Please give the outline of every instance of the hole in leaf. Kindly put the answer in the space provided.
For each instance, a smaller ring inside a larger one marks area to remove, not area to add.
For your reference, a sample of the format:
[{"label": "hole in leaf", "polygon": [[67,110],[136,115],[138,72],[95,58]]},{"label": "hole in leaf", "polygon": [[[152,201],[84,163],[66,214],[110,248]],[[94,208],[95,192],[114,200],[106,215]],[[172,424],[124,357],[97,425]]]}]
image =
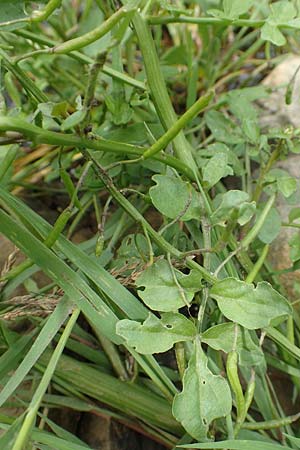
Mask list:
[{"label": "hole in leaf", "polygon": [[206,383],[206,381],[204,380],[202,380],[202,384],[205,385]]},{"label": "hole in leaf", "polygon": [[203,418],[202,420],[204,425],[207,425],[207,421],[206,418]]},{"label": "hole in leaf", "polygon": [[169,329],[172,329],[174,327],[170,324],[166,324],[165,327]]}]

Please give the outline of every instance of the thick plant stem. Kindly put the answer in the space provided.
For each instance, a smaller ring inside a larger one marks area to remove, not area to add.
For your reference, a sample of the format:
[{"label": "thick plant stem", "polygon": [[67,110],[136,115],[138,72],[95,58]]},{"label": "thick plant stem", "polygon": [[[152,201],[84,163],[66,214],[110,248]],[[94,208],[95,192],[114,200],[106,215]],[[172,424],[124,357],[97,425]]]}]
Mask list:
[{"label": "thick plant stem", "polygon": [[163,149],[178,135],[188,122],[207,106],[213,97],[213,92],[211,91],[206,94],[198,99],[172,126],[168,129],[166,133],[153,144],[143,155],[143,159],[149,158],[159,152]]},{"label": "thick plant stem", "polygon": [[[161,122],[165,128],[167,130],[171,128],[177,120],[177,118],[167,91],[166,85],[164,80],[154,42],[147,24],[140,14],[136,12],[133,17],[132,21],[136,32],[143,57],[148,82],[150,89],[151,95]],[[174,138],[174,146],[177,157],[182,161],[196,174],[198,170],[192,155],[192,150],[182,131]]]},{"label": "thick plant stem", "polygon": [[[77,136],[70,134],[59,133],[43,129],[20,119],[10,117],[0,116],[0,131],[4,132],[11,131],[15,131],[22,134],[26,137],[31,139],[36,143],[50,144],[60,146],[72,146],[80,148],[87,148],[99,151],[105,151],[127,155],[142,156],[145,150],[144,147],[142,147],[104,139],[97,137],[97,139],[90,139]],[[165,154],[153,155],[153,158],[169,166],[173,167],[192,181],[196,180],[194,174],[190,168],[183,163],[183,162],[172,156]]]},{"label": "thick plant stem", "polygon": [[125,7],[122,7],[98,27],[91,31],[83,35],[65,42],[54,47],[46,51],[48,52],[58,54],[67,54],[73,51],[78,50],[94,42],[102,37],[106,34],[123,18],[128,14],[128,12]]}]

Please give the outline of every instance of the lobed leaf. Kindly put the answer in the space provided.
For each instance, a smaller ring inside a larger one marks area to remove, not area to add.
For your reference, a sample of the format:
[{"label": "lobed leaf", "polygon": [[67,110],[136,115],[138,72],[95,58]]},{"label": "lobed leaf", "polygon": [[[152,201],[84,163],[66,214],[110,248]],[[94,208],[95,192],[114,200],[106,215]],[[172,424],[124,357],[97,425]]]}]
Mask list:
[{"label": "lobed leaf", "polygon": [[273,319],[284,318],[292,313],[292,308],[285,298],[275,290],[272,287],[268,282],[259,282],[256,288],[251,284],[232,278],[227,278],[218,282],[211,288],[210,295],[216,300],[221,311],[225,317],[249,329],[255,329],[268,327]]},{"label": "lobed leaf", "polygon": [[193,340],[197,333],[195,326],[191,321],[181,314],[175,313],[163,313],[160,319],[153,315],[151,315],[145,320],[143,324],[135,321],[125,319],[118,322],[116,328],[117,334],[125,339],[128,345],[132,347],[139,353],[144,354],[162,353],[172,348],[175,343],[178,342]]}]

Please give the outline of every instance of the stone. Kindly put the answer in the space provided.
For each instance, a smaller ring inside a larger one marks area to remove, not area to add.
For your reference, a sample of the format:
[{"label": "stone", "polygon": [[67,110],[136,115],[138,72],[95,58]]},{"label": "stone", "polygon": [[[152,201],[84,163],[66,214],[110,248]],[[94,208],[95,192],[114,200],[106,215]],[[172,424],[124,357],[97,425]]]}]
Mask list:
[{"label": "stone", "polygon": [[[274,269],[278,271],[291,268],[293,264],[290,258],[290,249],[289,242],[296,233],[300,233],[300,229],[284,226],[283,225],[279,234],[275,240],[271,245],[269,253],[269,259]],[[282,196],[278,196],[277,202],[276,206],[281,216],[282,222],[288,222],[289,213],[293,207],[300,207],[300,194],[299,190],[300,180],[300,155],[291,155],[286,160],[277,162],[276,167],[286,171],[298,180],[298,186],[297,197],[299,200],[297,204],[289,205],[286,200]],[[293,299],[299,298],[299,291],[298,293],[296,283],[300,283],[300,270],[296,270],[294,271],[280,274],[279,278],[290,300]]]},{"label": "stone", "polygon": [[[287,126],[300,127],[300,56],[291,54],[286,58],[271,71],[267,77],[263,80],[262,85],[272,89],[271,95],[259,101],[260,106],[264,109],[261,113],[260,123],[263,128],[281,128]],[[293,78],[295,78],[292,93],[291,105],[286,104],[285,98],[287,87]]]}]

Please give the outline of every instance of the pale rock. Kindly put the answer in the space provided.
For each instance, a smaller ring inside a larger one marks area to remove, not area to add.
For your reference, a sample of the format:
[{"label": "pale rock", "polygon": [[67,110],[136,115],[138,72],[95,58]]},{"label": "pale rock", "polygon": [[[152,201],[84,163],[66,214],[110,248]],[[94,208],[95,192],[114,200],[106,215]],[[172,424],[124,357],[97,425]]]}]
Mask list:
[{"label": "pale rock", "polygon": [[[259,103],[263,108],[260,121],[263,128],[275,128],[288,126],[299,127],[300,125],[300,68],[298,72],[296,71],[300,66],[300,56],[296,55],[289,55],[279,64],[270,73],[263,81],[262,85],[272,89],[272,93],[266,98],[260,100]],[[294,84],[292,94],[292,100],[290,105],[286,104],[285,98],[287,87],[293,78],[295,76]]]}]

